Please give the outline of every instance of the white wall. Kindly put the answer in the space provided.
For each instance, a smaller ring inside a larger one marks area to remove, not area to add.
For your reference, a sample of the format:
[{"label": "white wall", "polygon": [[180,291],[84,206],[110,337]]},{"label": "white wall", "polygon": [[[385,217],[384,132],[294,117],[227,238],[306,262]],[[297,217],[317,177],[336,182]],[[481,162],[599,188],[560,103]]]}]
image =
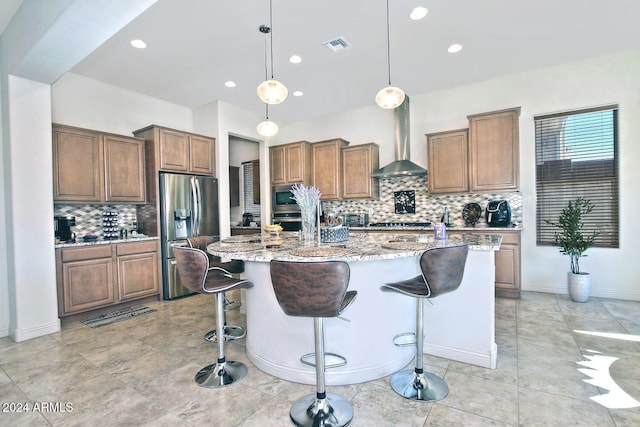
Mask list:
[{"label": "white wall", "polygon": [[[581,263],[584,269],[592,274],[592,296],[640,300],[640,270],[635,265],[637,254],[636,241],[640,233],[640,224],[635,217],[640,208],[637,185],[640,180],[640,145],[637,141],[640,132],[640,51],[632,51],[515,75],[441,91],[411,96],[411,160],[426,167],[426,138],[424,134],[468,127],[467,115],[520,106],[520,172],[524,215],[522,241],[522,288],[526,290],[559,293],[566,293],[566,273],[569,269],[569,259],[552,247],[537,247],[535,240],[535,151],[533,115],[613,103],[619,104],[620,156],[620,249],[591,248]],[[288,141],[303,139],[314,141],[339,136],[351,141],[352,145],[373,141],[381,145],[380,164],[384,165],[394,158],[391,142],[393,129],[391,113],[372,106],[291,125],[283,133]]]},{"label": "white wall", "polygon": [[52,121],[56,123],[125,135],[131,135],[134,131],[153,124],[191,132],[193,128],[193,113],[191,109],[127,90],[106,84],[71,73],[67,73],[52,85]]}]

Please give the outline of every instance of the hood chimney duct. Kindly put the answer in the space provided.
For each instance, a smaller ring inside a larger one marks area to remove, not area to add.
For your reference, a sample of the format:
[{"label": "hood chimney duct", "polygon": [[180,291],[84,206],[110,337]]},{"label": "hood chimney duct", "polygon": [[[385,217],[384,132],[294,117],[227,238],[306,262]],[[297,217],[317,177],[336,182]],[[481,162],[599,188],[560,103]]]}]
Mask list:
[{"label": "hood chimney duct", "polygon": [[408,176],[422,176],[426,175],[427,171],[410,160],[410,112],[409,97],[406,96],[404,102],[394,110],[394,133],[395,155],[396,160],[370,175],[375,178],[390,178]]}]

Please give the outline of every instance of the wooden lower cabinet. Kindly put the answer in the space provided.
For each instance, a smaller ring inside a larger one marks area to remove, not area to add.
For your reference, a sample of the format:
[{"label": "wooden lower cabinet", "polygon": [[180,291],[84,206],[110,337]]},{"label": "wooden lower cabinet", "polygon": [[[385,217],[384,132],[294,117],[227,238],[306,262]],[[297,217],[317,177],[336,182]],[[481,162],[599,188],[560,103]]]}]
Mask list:
[{"label": "wooden lower cabinet", "polygon": [[160,290],[158,251],[158,240],[149,241],[113,244],[106,244],[84,247],[60,248],[56,250],[56,256],[59,316],[61,317],[108,306],[143,297],[159,294]]}]

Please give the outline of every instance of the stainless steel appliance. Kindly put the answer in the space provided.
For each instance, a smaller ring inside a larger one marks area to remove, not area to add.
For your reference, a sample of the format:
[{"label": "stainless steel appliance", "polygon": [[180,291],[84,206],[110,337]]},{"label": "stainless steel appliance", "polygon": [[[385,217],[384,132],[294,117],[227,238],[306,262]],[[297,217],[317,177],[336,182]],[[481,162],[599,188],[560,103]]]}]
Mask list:
[{"label": "stainless steel appliance", "polygon": [[369,215],[364,213],[358,214],[347,214],[345,217],[345,225],[349,227],[364,227],[369,225]]},{"label": "stainless steel appliance", "polygon": [[485,216],[486,222],[489,227],[506,227],[511,225],[511,211],[510,206],[507,200],[493,200],[488,202],[486,209]]},{"label": "stainless steel appliance", "polygon": [[187,245],[186,238],[194,236],[213,236],[215,240],[219,240],[219,216],[218,183],[217,179],[212,177],[167,173],[160,173],[159,179],[160,193],[160,210],[162,255],[163,299],[172,299],[193,293],[181,284],[177,270],[173,252],[173,246]]},{"label": "stainless steel appliance", "polygon": [[296,202],[293,198],[293,193],[291,193],[291,185],[283,185],[279,186],[272,186],[272,213],[285,212],[289,213],[292,212],[300,212],[300,209]]},{"label": "stainless steel appliance", "polygon": [[75,226],[75,216],[54,216],[54,223],[55,237],[61,242],[75,242],[75,233],[71,229],[71,227]]},{"label": "stainless steel appliance", "polygon": [[253,221],[253,214],[251,213],[243,213],[242,219],[243,217],[242,224],[244,226],[250,226]]},{"label": "stainless steel appliance", "polygon": [[281,225],[284,231],[300,231],[302,228],[302,221],[300,211],[296,212],[284,212],[272,213],[272,223]]}]

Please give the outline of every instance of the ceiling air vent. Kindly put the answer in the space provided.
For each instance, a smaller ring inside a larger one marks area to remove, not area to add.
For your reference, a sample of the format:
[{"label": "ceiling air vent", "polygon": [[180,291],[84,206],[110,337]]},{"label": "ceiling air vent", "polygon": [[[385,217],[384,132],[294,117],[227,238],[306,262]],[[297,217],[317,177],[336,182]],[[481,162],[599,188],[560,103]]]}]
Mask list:
[{"label": "ceiling air vent", "polygon": [[341,50],[350,48],[351,46],[349,42],[341,36],[337,38],[323,43],[325,46],[333,52],[339,51]]}]

